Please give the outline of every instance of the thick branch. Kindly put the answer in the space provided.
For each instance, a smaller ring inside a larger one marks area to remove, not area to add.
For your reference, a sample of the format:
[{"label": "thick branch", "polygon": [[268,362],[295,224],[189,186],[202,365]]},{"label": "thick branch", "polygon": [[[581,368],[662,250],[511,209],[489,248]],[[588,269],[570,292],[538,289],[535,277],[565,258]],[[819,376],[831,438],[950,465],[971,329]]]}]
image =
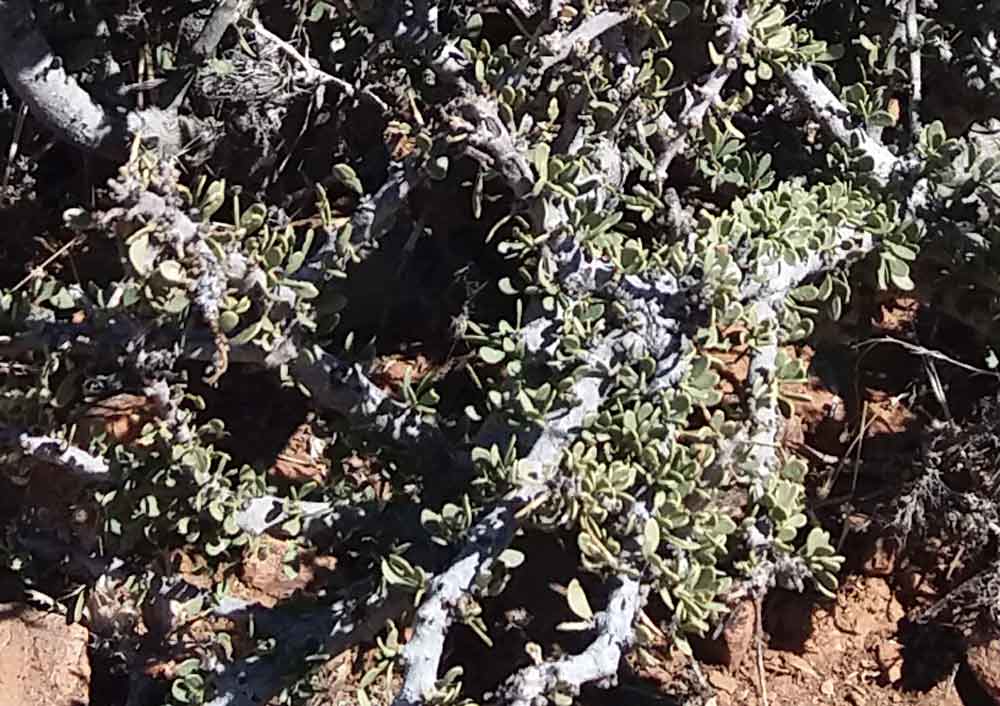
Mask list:
[{"label": "thick branch", "polygon": [[16,545],[28,551],[37,559],[54,564],[61,564],[69,575],[78,576],[87,580],[94,580],[103,575],[120,570],[124,563],[117,557],[94,556],[83,548],[73,543],[62,541],[51,532],[38,532],[21,528],[16,535]]},{"label": "thick branch", "polygon": [[126,160],[132,140],[138,136],[155,140],[160,149],[169,154],[179,153],[183,141],[177,115],[156,109],[119,113],[100,105],[69,75],[38,28],[29,0],[0,0],[0,69],[15,92],[29,107],[32,115],[54,133],[58,139],[79,148],[116,160]]},{"label": "thick branch", "polygon": [[[394,593],[386,597],[367,579],[349,591],[349,595],[329,606],[309,611],[260,611],[254,615],[255,626],[264,634],[275,636],[277,649],[269,655],[244,659],[225,667],[221,667],[213,682],[216,695],[206,706],[258,706],[269,701],[280,689],[285,675],[297,668],[301,670],[303,656],[310,650],[321,648],[330,656],[335,656],[357,644],[372,640],[384,627],[387,621],[398,617],[409,604],[409,595],[402,593]],[[234,604],[238,612],[243,610],[238,604]]]},{"label": "thick branch", "polygon": [[833,248],[812,251],[801,261],[793,265],[780,256],[753,273],[741,291],[741,297],[753,310],[758,328],[768,329],[768,340],[757,349],[751,360],[748,375],[748,385],[754,400],[762,403],[752,410],[748,465],[753,471],[750,490],[753,498],[760,499],[766,490],[767,479],[778,463],[776,443],[783,421],[775,395],[765,390],[773,384],[779,342],[776,337],[779,314],[790,291],[803,282],[822,272],[857,261],[867,254],[876,244],[870,235],[845,226],[839,229],[840,238]]},{"label": "thick branch", "polygon": [[829,247],[810,250],[808,254],[796,263],[791,264],[781,257],[776,257],[773,261],[762,266],[746,280],[740,292],[740,299],[746,303],[769,302],[773,304],[778,302],[792,290],[809,278],[840,266],[853,264],[868,254],[878,244],[870,234],[848,226],[843,226],[837,232],[838,240]]},{"label": "thick branch", "polygon": [[[405,209],[410,192],[422,183],[423,177],[416,173],[415,160],[407,159],[402,166],[393,165],[387,180],[374,195],[367,194],[362,197],[351,219],[350,246],[353,250],[351,257],[355,260],[363,259],[379,247],[381,239],[389,233],[396,225],[400,212]],[[297,279],[313,282],[322,281],[329,269],[328,260],[343,258],[335,233],[330,233],[326,241],[297,275]]]},{"label": "thick branch", "polygon": [[765,495],[768,480],[778,463],[776,443],[784,421],[779,408],[776,393],[773,389],[778,350],[777,331],[777,308],[781,304],[766,298],[754,305],[757,326],[766,327],[768,339],[764,344],[758,347],[750,362],[747,382],[754,405],[749,423],[752,431],[749,441],[750,446],[747,467],[753,474],[750,480],[750,497],[757,502]]},{"label": "thick branch", "polygon": [[449,105],[449,125],[454,132],[463,134],[463,148],[486,167],[492,168],[501,175],[517,197],[522,197],[531,190],[534,179],[529,163],[507,128],[498,116],[495,101],[481,96],[462,96]]},{"label": "thick branch", "polygon": [[7,427],[0,427],[0,444],[19,448],[25,455],[63,468],[75,476],[96,482],[104,482],[110,480],[110,468],[104,459],[93,455],[60,439],[47,436],[36,436]]},{"label": "thick branch", "polygon": [[211,14],[203,26],[199,35],[190,50],[190,58],[193,64],[199,65],[212,56],[230,26],[239,18],[246,6],[250,5],[250,0],[218,0]]},{"label": "thick branch", "polygon": [[852,127],[850,113],[840,100],[821,82],[816,78],[812,69],[807,66],[799,66],[784,73],[785,83],[797,97],[801,101],[807,106],[815,118],[831,136],[846,146],[859,149],[871,159],[873,164],[873,174],[880,184],[886,185],[900,161],[882,144],[873,138],[861,127]]},{"label": "thick branch", "polygon": [[421,451],[424,456],[439,455],[450,458],[449,446],[436,422],[424,413],[392,398],[365,375],[360,365],[350,365],[317,347],[302,353],[291,368],[293,376],[308,390],[315,405],[319,408],[339,413],[347,417],[356,429],[363,429],[389,440],[398,446]]},{"label": "thick branch", "polygon": [[512,675],[500,689],[498,701],[514,706],[532,706],[557,689],[561,691],[570,690],[575,694],[582,685],[611,678],[617,673],[622,656],[634,642],[633,624],[641,606],[642,598],[639,579],[625,576],[619,578],[619,586],[610,594],[607,610],[594,617],[597,636],[587,648],[579,654],[525,668]]},{"label": "thick branch", "polygon": [[603,11],[586,19],[575,29],[567,34],[560,34],[550,39],[550,49],[554,54],[545,58],[542,62],[541,69],[545,71],[564,60],[576,46],[589,47],[590,43],[612,28],[617,26],[626,21],[630,15],[622,12]]},{"label": "thick branch", "polygon": [[921,124],[920,113],[920,107],[922,100],[922,72],[921,39],[919,35],[918,20],[918,5],[917,0],[906,0],[906,37],[909,53],[911,92],[909,104],[909,124],[910,134],[915,137],[919,133]]},{"label": "thick branch", "polygon": [[[452,454],[447,440],[433,419],[393,398],[367,377],[359,364],[351,365],[318,347],[312,347],[295,357],[289,367],[293,376],[309,394],[313,405],[319,409],[340,414],[348,418],[355,429],[361,429],[392,442],[396,446],[413,450],[426,457],[451,458]],[[11,358],[37,351],[72,350],[77,354],[115,359],[136,335],[145,335],[150,347],[164,344],[157,331],[144,331],[138,322],[113,319],[100,331],[88,324],[40,323],[12,337],[0,336],[0,355]],[[216,344],[210,336],[196,333],[186,337],[182,355],[189,360],[212,361],[216,354]],[[252,345],[236,345],[229,350],[229,362],[272,368],[267,353]],[[174,336],[170,335],[165,344],[172,346]]]},{"label": "thick branch", "polygon": [[[584,418],[597,410],[604,397],[600,389],[604,376],[591,375],[581,379],[574,387],[575,397],[579,402],[570,410],[551,415],[534,445],[521,464],[525,479],[521,485],[481,519],[470,531],[465,547],[449,568],[432,580],[427,592],[427,596],[416,612],[413,635],[402,653],[407,667],[403,685],[393,706],[413,706],[423,703],[425,696],[434,691],[445,640],[459,601],[470,590],[477,575],[488,568],[493,559],[509,546],[517,527],[517,512],[547,492],[546,480],[553,475],[552,467],[559,462],[563,450],[582,426]],[[611,362],[612,346],[606,342],[593,353],[593,367],[606,367]]]},{"label": "thick branch", "polygon": [[235,517],[240,530],[256,535],[274,530],[290,520],[297,519],[302,525],[298,536],[311,537],[329,531],[349,532],[357,528],[371,516],[372,504],[357,505],[352,503],[334,504],[323,502],[300,501],[296,503],[290,511],[285,508],[286,499],[270,495],[252,499]]}]

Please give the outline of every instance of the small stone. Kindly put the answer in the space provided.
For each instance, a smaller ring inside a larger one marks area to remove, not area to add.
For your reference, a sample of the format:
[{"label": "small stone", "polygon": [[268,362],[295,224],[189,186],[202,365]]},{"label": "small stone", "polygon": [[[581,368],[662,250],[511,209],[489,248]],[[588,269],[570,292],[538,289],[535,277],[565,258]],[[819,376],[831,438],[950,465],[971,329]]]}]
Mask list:
[{"label": "small stone", "polygon": [[707,674],[707,679],[710,684],[717,689],[727,694],[731,694],[735,692],[738,687],[738,682],[735,677],[724,671],[717,671],[713,670]]},{"label": "small stone", "polygon": [[890,683],[894,684],[898,682],[902,679],[902,669],[903,665],[902,650],[901,644],[895,639],[880,641],[875,648],[875,658],[885,679]]},{"label": "small stone", "polygon": [[305,589],[316,576],[308,557],[295,565],[296,573],[293,577],[286,572],[285,555],[293,543],[266,536],[262,536],[247,549],[241,569],[241,579],[253,592],[253,599],[265,605],[274,605],[277,601],[289,598],[297,591]]},{"label": "small stone", "polygon": [[270,476],[291,483],[304,483],[309,481],[324,482],[329,472],[329,463],[325,456],[325,443],[314,434],[311,426],[308,422],[300,425],[289,439],[284,450],[278,455],[268,472]]},{"label": "small stone", "polygon": [[993,640],[986,643],[970,647],[966,656],[967,664],[983,689],[996,705],[1000,706],[1000,640]]},{"label": "small stone", "polygon": [[697,658],[706,663],[725,666],[730,672],[736,672],[754,642],[755,618],[755,605],[753,599],[745,599],[733,607],[718,638],[714,639],[701,639],[691,640]]}]

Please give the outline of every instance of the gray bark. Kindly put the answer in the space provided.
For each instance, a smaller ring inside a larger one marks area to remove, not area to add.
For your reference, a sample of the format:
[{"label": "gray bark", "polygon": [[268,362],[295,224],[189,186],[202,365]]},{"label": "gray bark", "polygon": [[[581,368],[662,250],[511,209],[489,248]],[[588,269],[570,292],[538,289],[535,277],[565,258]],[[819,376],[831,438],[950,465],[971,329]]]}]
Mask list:
[{"label": "gray bark", "polygon": [[0,0],[0,68],[14,92],[27,104],[33,117],[51,130],[58,139],[79,148],[116,160],[127,159],[132,141],[138,136],[151,139],[167,154],[179,153],[183,140],[179,122],[176,115],[156,109],[142,111],[118,112],[100,104],[67,73],[63,64],[37,26],[32,4],[27,0]]}]

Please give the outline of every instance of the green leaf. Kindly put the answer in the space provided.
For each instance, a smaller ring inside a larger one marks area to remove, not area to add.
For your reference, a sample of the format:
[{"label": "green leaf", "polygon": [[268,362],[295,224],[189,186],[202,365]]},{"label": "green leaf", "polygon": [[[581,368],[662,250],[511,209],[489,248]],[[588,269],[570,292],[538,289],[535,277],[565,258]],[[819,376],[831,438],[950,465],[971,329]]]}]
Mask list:
[{"label": "green leaf", "polygon": [[230,543],[228,539],[220,537],[217,540],[208,542],[205,545],[206,554],[211,557],[220,556],[229,547]]},{"label": "green leaf", "polygon": [[868,125],[875,127],[890,127],[896,124],[896,121],[891,114],[883,110],[876,110],[868,116]]},{"label": "green leaf", "polygon": [[450,162],[447,155],[441,155],[427,163],[426,167],[429,177],[436,181],[441,181],[447,177]]},{"label": "green leaf", "polygon": [[219,320],[220,329],[227,334],[234,330],[239,324],[240,319],[238,314],[229,310],[227,310],[220,313]]},{"label": "green leaf", "polygon": [[569,606],[573,613],[582,619],[588,621],[593,620],[593,613],[585,593],[578,579],[574,578],[568,585],[566,595]]},{"label": "green leaf", "polygon": [[129,246],[128,253],[130,263],[137,273],[144,276],[150,273],[156,257],[156,253],[150,242],[150,238],[148,233],[144,233],[133,240]]},{"label": "green leaf", "polygon": [[186,682],[182,679],[175,679],[171,686],[171,695],[173,699],[182,704],[186,704],[190,702],[190,696]]},{"label": "green leaf", "polygon": [[693,650],[687,638],[679,635],[674,638],[674,644],[682,654],[689,657],[693,657]]},{"label": "green leaf", "polygon": [[816,553],[817,549],[824,545],[828,544],[828,535],[819,527],[814,527],[808,534],[805,547],[807,556],[810,556]]},{"label": "green leaf", "polygon": [[320,1],[313,5],[307,19],[314,24],[322,20],[332,8],[326,2]]},{"label": "green leaf", "polygon": [[617,115],[617,108],[614,104],[603,101],[591,101],[591,109],[595,122],[599,129],[605,129],[611,126]]},{"label": "green leaf", "polygon": [[533,151],[533,164],[538,175],[538,181],[543,183],[548,181],[548,167],[550,155],[550,148],[548,144],[543,142],[536,145]]},{"label": "green leaf", "polygon": [[303,300],[309,300],[317,298],[321,293],[314,284],[305,281],[292,279],[287,279],[282,283],[295,290],[298,297]]},{"label": "green leaf", "polygon": [[[662,79],[664,83],[668,82],[672,76],[674,71],[674,66],[666,57],[660,57],[654,64],[654,70],[657,76]],[[673,7],[676,3],[672,3]]]},{"label": "green leaf", "polygon": [[777,27],[783,23],[785,19],[785,13],[783,8],[779,5],[775,5],[754,24],[754,29],[763,30]]},{"label": "green leaf", "polygon": [[85,589],[81,589],[77,594],[72,613],[72,623],[78,623],[83,619],[86,604],[87,592]]},{"label": "green leaf", "polygon": [[358,194],[363,194],[363,187],[360,180],[352,167],[346,164],[338,164],[333,167],[332,172],[335,178],[342,184]]},{"label": "green leaf", "polygon": [[486,346],[484,346],[479,349],[479,357],[486,363],[492,365],[498,364],[504,360],[506,356],[502,351]]},{"label": "green leaf", "polygon": [[788,27],[782,27],[766,40],[766,47],[773,51],[781,51],[791,47],[793,39],[792,30]]},{"label": "green leaf", "polygon": [[707,45],[710,59],[712,65],[718,67],[725,61],[725,57],[716,49],[713,42],[709,41]]},{"label": "green leaf", "polygon": [[525,559],[525,555],[520,551],[513,549],[506,549],[498,556],[498,560],[506,567],[509,569],[517,568],[518,566],[522,565]]},{"label": "green leaf", "polygon": [[219,210],[225,201],[226,183],[226,179],[221,179],[211,183],[206,191],[205,195],[199,206],[199,210],[203,219],[208,220]]},{"label": "green leaf", "polygon": [[69,291],[64,287],[62,287],[49,298],[49,303],[57,309],[67,309],[74,308],[76,304],[76,301]]},{"label": "green leaf", "polygon": [[255,203],[245,210],[240,219],[240,228],[245,230],[247,235],[251,235],[257,232],[263,225],[266,219],[267,213],[267,209],[262,203]]},{"label": "green leaf", "polygon": [[559,115],[560,110],[558,100],[556,97],[552,97],[548,105],[547,116],[550,122],[555,122]]},{"label": "green leaf", "polygon": [[645,524],[643,532],[643,541],[642,548],[645,556],[651,556],[656,553],[660,543],[660,529],[658,521],[654,518],[648,518]]},{"label": "green leaf", "polygon": [[177,677],[185,677],[196,672],[200,667],[200,660],[196,658],[190,658],[177,665],[176,670]]},{"label": "green leaf", "polygon": [[240,345],[248,343],[261,333],[264,327],[264,317],[251,324],[236,336],[231,339],[231,343],[234,345]]},{"label": "green leaf", "polygon": [[911,291],[915,288],[915,284],[911,278],[908,272],[897,272],[893,271],[891,274],[891,279],[894,286],[903,291]]},{"label": "green leaf", "polygon": [[680,22],[687,18],[690,14],[691,10],[688,4],[679,0],[671,0],[668,9],[668,16],[671,23],[675,24]]},{"label": "green leaf", "polygon": [[820,593],[829,598],[835,598],[835,592],[838,586],[838,582],[835,576],[830,573],[823,571],[815,573],[814,578],[817,589]]},{"label": "green leaf", "polygon": [[157,273],[166,283],[178,285],[183,284],[188,280],[186,274],[181,264],[175,260],[166,260],[159,263],[157,267]]},{"label": "green leaf", "polygon": [[917,255],[917,251],[908,245],[891,241],[887,241],[886,246],[887,250],[893,255],[902,260],[911,262],[915,260]]}]

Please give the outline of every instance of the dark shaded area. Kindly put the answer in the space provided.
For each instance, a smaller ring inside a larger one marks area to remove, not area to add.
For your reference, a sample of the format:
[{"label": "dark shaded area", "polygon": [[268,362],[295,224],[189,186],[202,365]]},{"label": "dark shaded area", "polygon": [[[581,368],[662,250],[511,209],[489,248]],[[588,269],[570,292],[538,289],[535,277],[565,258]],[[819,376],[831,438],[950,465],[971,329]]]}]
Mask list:
[{"label": "dark shaded area", "polygon": [[986,691],[975,676],[971,672],[967,665],[962,664],[959,668],[955,678],[955,687],[960,698],[964,706],[994,706],[996,702]]},{"label": "dark shaded area", "polygon": [[[124,706],[128,701],[131,679],[127,665],[106,650],[96,649],[90,649],[90,657],[92,673],[90,687],[90,706]],[[149,699],[166,697],[166,689],[162,687],[158,695],[149,692],[145,693]],[[157,702],[148,699],[145,704],[152,704]]]},{"label": "dark shaded area", "polygon": [[963,658],[964,648],[962,640],[954,631],[937,626],[917,625],[910,624],[902,627],[900,636],[903,647],[903,688],[916,691],[928,691],[941,681],[949,677],[958,663]]},{"label": "dark shaded area", "polygon": [[293,387],[283,387],[278,379],[271,373],[243,366],[234,366],[214,388],[203,383],[200,374],[191,375],[191,390],[205,399],[208,411],[206,418],[219,418],[225,422],[226,435],[216,446],[232,456],[234,465],[245,463],[252,465],[269,464],[284,448],[295,429],[306,419],[308,409],[300,392]]}]

